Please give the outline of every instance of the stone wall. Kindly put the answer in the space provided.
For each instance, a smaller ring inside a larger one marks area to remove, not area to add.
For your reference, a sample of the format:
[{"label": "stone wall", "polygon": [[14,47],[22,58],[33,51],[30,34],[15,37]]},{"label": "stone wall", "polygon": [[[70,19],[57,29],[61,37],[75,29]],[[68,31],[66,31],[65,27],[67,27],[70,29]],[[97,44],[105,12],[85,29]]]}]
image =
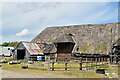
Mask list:
[{"label": "stone wall", "polygon": [[[120,36],[119,37],[120,33],[120,27],[117,25],[120,23],[109,23],[107,24],[96,24],[80,25],[74,25],[68,26],[52,27],[48,27],[35,37],[32,41],[32,42],[43,43],[49,43],[53,42],[59,37],[64,34],[72,34],[74,37],[76,44],[74,50],[74,52],[81,52],[92,53],[101,53],[108,54],[110,52],[111,48],[111,47]],[[76,50],[76,48],[79,48],[79,50],[77,51]]]}]

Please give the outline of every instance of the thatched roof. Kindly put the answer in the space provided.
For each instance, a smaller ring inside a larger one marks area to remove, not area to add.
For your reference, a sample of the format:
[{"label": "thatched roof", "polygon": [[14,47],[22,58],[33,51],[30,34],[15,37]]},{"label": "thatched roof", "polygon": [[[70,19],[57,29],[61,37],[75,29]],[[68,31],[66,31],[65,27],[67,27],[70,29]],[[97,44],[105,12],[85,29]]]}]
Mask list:
[{"label": "thatched roof", "polygon": [[75,43],[73,39],[72,35],[68,34],[65,34],[63,35],[56,39],[57,40],[53,43],[65,43],[63,42]]},{"label": "thatched roof", "polygon": [[114,46],[120,46],[120,38],[115,42]]}]

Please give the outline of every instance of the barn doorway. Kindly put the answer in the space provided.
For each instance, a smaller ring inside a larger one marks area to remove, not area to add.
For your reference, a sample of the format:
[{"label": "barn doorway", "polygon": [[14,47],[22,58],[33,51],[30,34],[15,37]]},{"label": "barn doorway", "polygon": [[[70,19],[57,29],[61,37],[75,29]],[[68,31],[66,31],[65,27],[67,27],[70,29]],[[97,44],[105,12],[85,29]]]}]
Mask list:
[{"label": "barn doorway", "polygon": [[67,59],[70,58],[71,54],[75,44],[74,40],[72,35],[68,34],[64,34],[66,35],[63,35],[57,39],[54,43],[56,45],[57,51],[57,60],[60,61],[65,61],[66,57]]},{"label": "barn doorway", "polygon": [[57,53],[71,53],[75,44],[76,43],[71,43],[67,42],[65,43],[59,43],[55,44],[57,45]]},{"label": "barn doorway", "polygon": [[18,49],[17,52],[17,59],[24,59],[25,53],[25,49]]}]

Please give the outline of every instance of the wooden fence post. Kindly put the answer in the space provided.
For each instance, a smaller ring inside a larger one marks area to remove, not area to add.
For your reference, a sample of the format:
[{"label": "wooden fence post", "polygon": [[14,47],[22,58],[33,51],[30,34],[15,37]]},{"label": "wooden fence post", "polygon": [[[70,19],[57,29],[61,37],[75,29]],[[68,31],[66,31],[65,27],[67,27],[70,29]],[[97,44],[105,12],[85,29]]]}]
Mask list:
[{"label": "wooden fence post", "polygon": [[65,70],[67,70],[67,62],[65,62]]},{"label": "wooden fence post", "polygon": [[80,68],[81,71],[82,69],[82,58],[80,58],[80,64],[79,62]]},{"label": "wooden fence post", "polygon": [[96,70],[97,68],[97,56],[96,58]]},{"label": "wooden fence post", "polygon": [[54,62],[52,62],[52,71],[54,71]]},{"label": "wooden fence post", "polygon": [[80,70],[82,70],[82,62],[78,63],[80,64]]},{"label": "wooden fence post", "polygon": [[50,56],[48,56],[47,60],[48,58],[48,71],[50,71]]},{"label": "wooden fence post", "polygon": [[103,61],[103,56],[102,59],[102,66],[104,64]]}]

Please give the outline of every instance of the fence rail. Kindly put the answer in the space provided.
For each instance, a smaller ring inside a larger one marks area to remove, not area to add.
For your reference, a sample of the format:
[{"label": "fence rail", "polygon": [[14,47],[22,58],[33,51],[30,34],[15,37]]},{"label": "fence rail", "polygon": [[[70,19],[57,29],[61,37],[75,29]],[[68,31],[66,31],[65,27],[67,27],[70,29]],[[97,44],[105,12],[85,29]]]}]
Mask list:
[{"label": "fence rail", "polygon": [[[88,69],[89,68],[95,67],[108,64],[109,62],[106,57],[106,60],[105,58],[101,58],[97,59],[99,58],[93,58],[95,59],[92,58],[88,60],[89,59],[83,58],[78,58],[74,59],[76,58],[71,58],[71,60],[69,61],[66,59],[65,61],[51,62],[50,61],[51,65],[50,69],[53,71],[56,69],[62,69],[67,70],[73,68],[81,70],[84,68]],[[56,66],[58,67],[55,66],[59,64],[63,64],[61,68],[61,65],[60,67]],[[73,66],[75,67],[70,67],[67,65],[72,64],[73,64]],[[80,65],[78,66],[74,66],[76,64]],[[76,63],[75,61],[76,59]],[[90,60],[90,61],[89,62],[89,60]]]},{"label": "fence rail", "polygon": [[[60,61],[60,60],[58,62],[57,57],[52,58],[54,57],[51,58],[50,56],[48,56],[45,58],[43,59],[47,59],[45,61],[45,65],[47,65],[47,69],[48,71],[52,71],[61,69],[65,70],[72,69],[76,69],[83,70],[85,67],[87,71],[89,68],[96,67],[103,65],[110,63],[109,62],[108,58],[100,58],[102,57],[98,58],[99,57],[95,58],[80,58],[82,57],[78,58],[72,58],[74,57],[69,58],[65,58],[65,59]],[[60,64],[62,64],[62,66],[57,66]],[[42,63],[37,63],[40,64]],[[42,56],[44,57],[46,56]],[[60,57],[58,58],[60,59]]]}]

